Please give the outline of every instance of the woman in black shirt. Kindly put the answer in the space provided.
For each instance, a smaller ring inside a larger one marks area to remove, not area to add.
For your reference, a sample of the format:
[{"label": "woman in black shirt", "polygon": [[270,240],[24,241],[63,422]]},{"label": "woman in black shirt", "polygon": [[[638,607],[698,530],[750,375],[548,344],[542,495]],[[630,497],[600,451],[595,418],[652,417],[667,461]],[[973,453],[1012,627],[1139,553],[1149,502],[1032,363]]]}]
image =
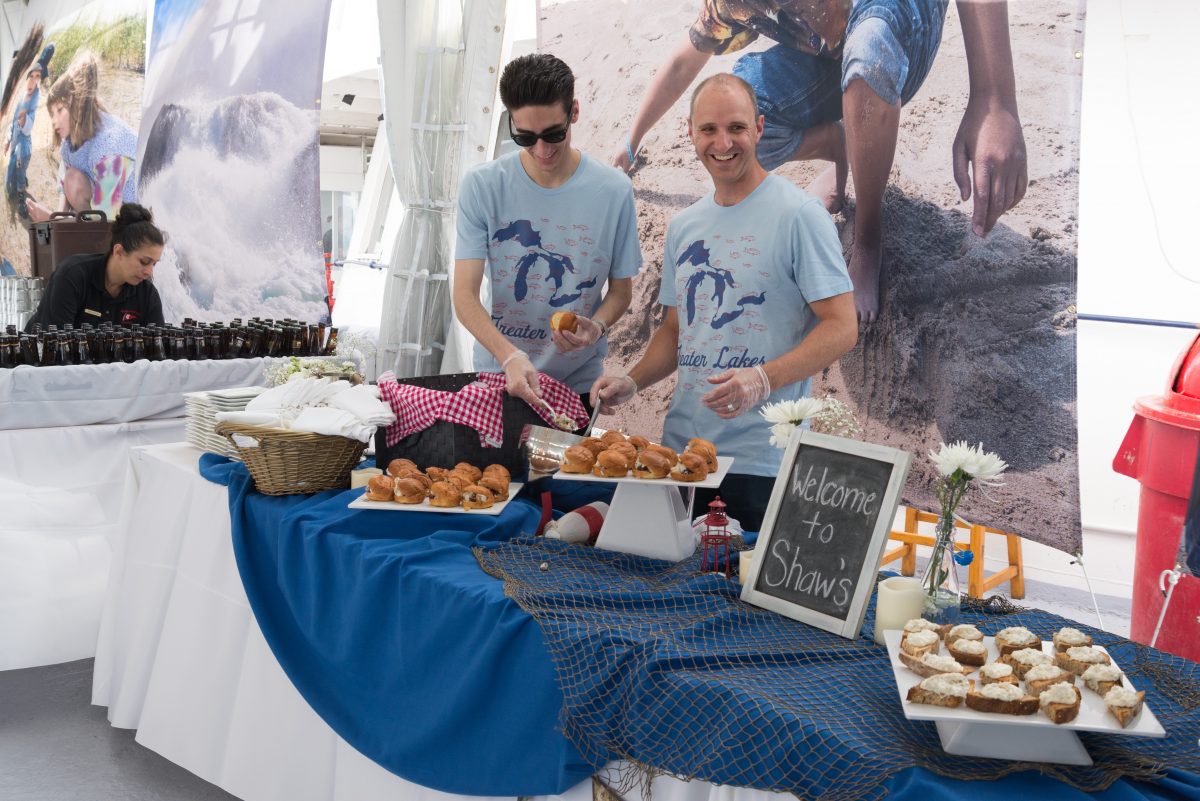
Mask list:
[{"label": "woman in black shirt", "polygon": [[26,332],[32,332],[37,324],[42,326],[71,324],[78,328],[84,323],[151,324],[164,322],[161,301],[151,279],[154,267],[161,258],[165,239],[163,232],[153,224],[151,211],[137,204],[127,203],[122,205],[115,220],[110,247],[107,253],[82,254],[69,257],[60,264],[50,278],[38,309],[26,326]]}]

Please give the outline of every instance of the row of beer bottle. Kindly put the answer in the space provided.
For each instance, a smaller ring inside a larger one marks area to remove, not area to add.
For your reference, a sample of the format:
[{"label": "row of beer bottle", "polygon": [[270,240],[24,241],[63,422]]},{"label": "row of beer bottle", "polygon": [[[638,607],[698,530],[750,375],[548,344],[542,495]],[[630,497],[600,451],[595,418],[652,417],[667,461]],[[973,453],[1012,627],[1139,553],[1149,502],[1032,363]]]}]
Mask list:
[{"label": "row of beer bottle", "polygon": [[86,322],[77,330],[72,325],[36,327],[33,333],[19,333],[11,324],[0,338],[0,369],[22,365],[45,366],[131,362],[138,360],[249,358],[263,356],[331,356],[337,350],[338,330],[323,323],[311,325],[291,320],[275,321],[256,318],[244,323],[239,318],[230,323],[198,323],[189,319],[179,326],[157,325],[126,327],[105,322],[97,328]]}]

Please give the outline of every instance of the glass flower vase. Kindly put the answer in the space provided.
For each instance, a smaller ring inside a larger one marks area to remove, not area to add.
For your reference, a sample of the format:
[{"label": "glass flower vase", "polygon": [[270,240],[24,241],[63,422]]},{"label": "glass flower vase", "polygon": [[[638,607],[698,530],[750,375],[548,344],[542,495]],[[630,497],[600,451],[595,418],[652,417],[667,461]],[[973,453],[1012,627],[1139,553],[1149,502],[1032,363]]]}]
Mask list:
[{"label": "glass flower vase", "polygon": [[954,557],[954,518],[943,514],[938,520],[934,548],[922,580],[925,595],[922,617],[938,625],[957,624],[960,618],[961,586]]}]

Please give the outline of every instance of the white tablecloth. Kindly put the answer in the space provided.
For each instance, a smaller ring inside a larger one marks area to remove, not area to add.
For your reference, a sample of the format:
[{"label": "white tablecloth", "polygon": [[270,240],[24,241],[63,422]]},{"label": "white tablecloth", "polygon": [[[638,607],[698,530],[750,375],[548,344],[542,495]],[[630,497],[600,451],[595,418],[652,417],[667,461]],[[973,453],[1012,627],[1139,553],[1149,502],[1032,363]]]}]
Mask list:
[{"label": "white tablecloth", "polygon": [[185,439],[184,392],[263,384],[263,367],[276,360],[259,358],[218,361],[174,361],[0,370],[0,548],[0,671],[87,658],[94,654],[102,599],[109,568],[109,543],[117,524],[130,447]]},{"label": "white tablecloth", "polygon": [[156,362],[142,360],[129,364],[122,363],[86,366],[36,367],[23,366],[13,369],[0,370],[0,429],[75,426],[113,423],[160,418],[181,417],[185,414],[182,393],[263,384],[263,366],[273,363],[275,359],[254,358],[225,360],[171,360]]},{"label": "white tablecloth", "polygon": [[131,446],[180,441],[185,435],[184,421],[173,419],[75,427],[0,430],[0,670],[51,664],[90,657],[94,652],[110,558],[109,540],[115,536]]},{"label": "white tablecloth", "polygon": [[[249,607],[234,560],[226,488],[206,482],[198,473],[199,451],[187,445],[161,445],[135,449],[106,597],[95,663],[92,703],[109,707],[108,716],[114,727],[137,728],[137,742],[246,801],[374,801],[382,798],[409,801],[466,801],[470,799],[425,788],[395,776],[351,748],[320,719],[292,686],[269,649]],[[780,795],[660,777],[652,783],[655,801],[775,801]],[[555,798],[564,801],[589,801],[593,789],[588,781]]]}]

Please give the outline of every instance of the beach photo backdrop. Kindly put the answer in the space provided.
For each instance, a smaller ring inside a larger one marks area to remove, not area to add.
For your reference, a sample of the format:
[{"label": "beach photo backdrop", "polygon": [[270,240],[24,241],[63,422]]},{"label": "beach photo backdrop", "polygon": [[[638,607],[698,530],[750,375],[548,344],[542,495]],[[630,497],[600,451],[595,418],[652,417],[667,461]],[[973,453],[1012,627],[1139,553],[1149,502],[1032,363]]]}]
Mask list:
[{"label": "beach photo backdrop", "polygon": [[[942,441],[981,442],[1011,464],[1004,486],[973,495],[958,510],[965,517],[1074,554],[1081,550],[1076,410],[1075,321],[1079,133],[1084,3],[1052,0],[1045,3],[1012,3],[1008,10],[1020,121],[1028,155],[1028,190],[984,239],[971,232],[972,203],[962,201],[953,177],[951,149],[968,97],[968,72],[957,8],[949,4],[937,57],[918,92],[901,110],[899,135],[883,210],[884,251],[880,319],[862,329],[857,347],[814,380],[814,394],[842,400],[863,427],[862,439],[908,450],[914,456],[903,503],[935,512],[934,469],[926,454]],[[539,49],[562,57],[576,72],[580,117],[572,142],[605,162],[623,150],[638,104],[665,57],[686,40],[703,0],[671,0],[655,4],[542,0],[539,9]],[[640,356],[663,313],[657,302],[664,237],[670,217],[711,191],[711,180],[696,158],[686,129],[689,89],[644,138],[633,177],[645,266],[636,280],[633,308],[611,332],[608,371],[625,372]],[[637,401],[601,423],[654,438],[660,434],[673,379],[640,394]],[[805,188],[829,165],[824,162],[791,162],[775,171]],[[699,77],[731,70],[741,53],[765,50],[774,43],[763,37],[740,52],[711,58]],[[848,259],[853,243],[854,197],[851,183],[849,204],[834,216]]]}]

